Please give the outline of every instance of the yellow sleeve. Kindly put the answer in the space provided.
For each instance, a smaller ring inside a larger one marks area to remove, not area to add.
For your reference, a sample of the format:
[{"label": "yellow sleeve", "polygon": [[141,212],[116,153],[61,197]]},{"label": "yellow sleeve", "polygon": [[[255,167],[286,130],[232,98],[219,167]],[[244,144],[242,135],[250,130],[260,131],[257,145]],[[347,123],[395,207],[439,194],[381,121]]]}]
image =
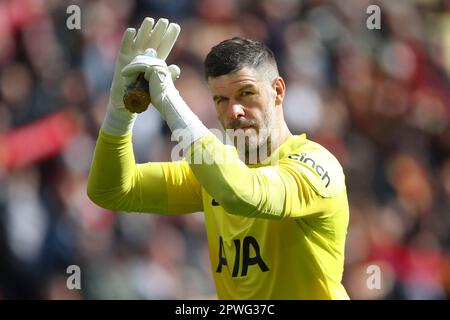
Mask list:
[{"label": "yellow sleeve", "polygon": [[[198,140],[189,148],[187,157],[193,172],[200,183],[205,189],[228,213],[238,215],[257,218],[296,218],[311,215],[323,216],[334,213],[346,197],[344,175],[341,167],[335,158],[324,147],[310,150],[316,158],[321,157],[321,163],[327,164],[315,171],[308,162],[304,163],[293,158],[282,159],[275,165],[256,168],[249,168],[240,160],[234,147],[222,144],[214,135],[208,135]],[[327,168],[326,177],[324,170],[325,166]]]},{"label": "yellow sleeve", "polygon": [[99,206],[112,210],[119,211],[170,214],[179,214],[203,211],[201,192],[201,186],[195,178],[188,164],[184,161],[172,162],[151,162],[143,164],[135,164],[131,134],[123,136],[113,136],[100,131],[96,146],[88,179],[87,192],[90,199]]}]

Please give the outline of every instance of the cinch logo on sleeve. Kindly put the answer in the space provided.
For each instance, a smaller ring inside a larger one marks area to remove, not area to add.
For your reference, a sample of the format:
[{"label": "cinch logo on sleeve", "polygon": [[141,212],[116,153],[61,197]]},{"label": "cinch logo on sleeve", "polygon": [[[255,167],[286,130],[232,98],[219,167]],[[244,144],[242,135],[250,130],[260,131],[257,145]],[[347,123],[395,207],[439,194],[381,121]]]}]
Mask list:
[{"label": "cinch logo on sleeve", "polygon": [[320,165],[315,163],[317,162],[313,159],[308,157],[306,157],[306,153],[302,152],[304,153],[298,154],[293,154],[288,156],[288,158],[304,163],[309,166],[316,171],[323,181],[327,181],[325,187],[327,188],[329,185],[331,181],[327,171]]}]

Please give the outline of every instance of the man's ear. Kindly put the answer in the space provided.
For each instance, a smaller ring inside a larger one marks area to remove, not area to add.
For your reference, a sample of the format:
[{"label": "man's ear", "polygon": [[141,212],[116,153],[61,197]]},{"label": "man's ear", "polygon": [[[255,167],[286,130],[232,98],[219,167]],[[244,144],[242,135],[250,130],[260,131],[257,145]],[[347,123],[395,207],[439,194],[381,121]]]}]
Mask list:
[{"label": "man's ear", "polygon": [[277,77],[274,81],[273,87],[275,91],[276,95],[275,105],[282,105],[284,99],[286,88],[286,86],[283,78],[279,76],[277,76]]}]

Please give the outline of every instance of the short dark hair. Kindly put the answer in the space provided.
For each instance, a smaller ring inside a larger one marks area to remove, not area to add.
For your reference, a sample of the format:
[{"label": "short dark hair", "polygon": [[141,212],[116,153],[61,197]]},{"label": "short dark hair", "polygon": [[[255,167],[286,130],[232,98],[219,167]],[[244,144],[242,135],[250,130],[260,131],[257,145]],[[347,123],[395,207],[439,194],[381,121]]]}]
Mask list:
[{"label": "short dark hair", "polygon": [[267,64],[274,68],[275,72],[278,74],[277,64],[273,52],[264,44],[255,40],[238,37],[234,37],[234,38],[222,41],[211,49],[205,60],[204,65],[205,76],[207,80],[211,77],[213,78],[235,72],[245,67],[250,67],[257,68],[265,64]]}]

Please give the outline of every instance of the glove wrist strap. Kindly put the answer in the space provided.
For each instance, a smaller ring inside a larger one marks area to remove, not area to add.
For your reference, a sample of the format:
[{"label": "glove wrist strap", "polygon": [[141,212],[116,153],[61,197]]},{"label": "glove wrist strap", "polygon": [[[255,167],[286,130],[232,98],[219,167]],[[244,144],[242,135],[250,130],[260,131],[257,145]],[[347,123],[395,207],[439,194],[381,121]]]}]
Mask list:
[{"label": "glove wrist strap", "polygon": [[106,133],[112,135],[125,135],[131,133],[137,116],[137,114],[132,113],[127,110],[123,107],[117,107],[112,105],[110,100],[108,103],[106,115],[103,122],[101,129]]}]

